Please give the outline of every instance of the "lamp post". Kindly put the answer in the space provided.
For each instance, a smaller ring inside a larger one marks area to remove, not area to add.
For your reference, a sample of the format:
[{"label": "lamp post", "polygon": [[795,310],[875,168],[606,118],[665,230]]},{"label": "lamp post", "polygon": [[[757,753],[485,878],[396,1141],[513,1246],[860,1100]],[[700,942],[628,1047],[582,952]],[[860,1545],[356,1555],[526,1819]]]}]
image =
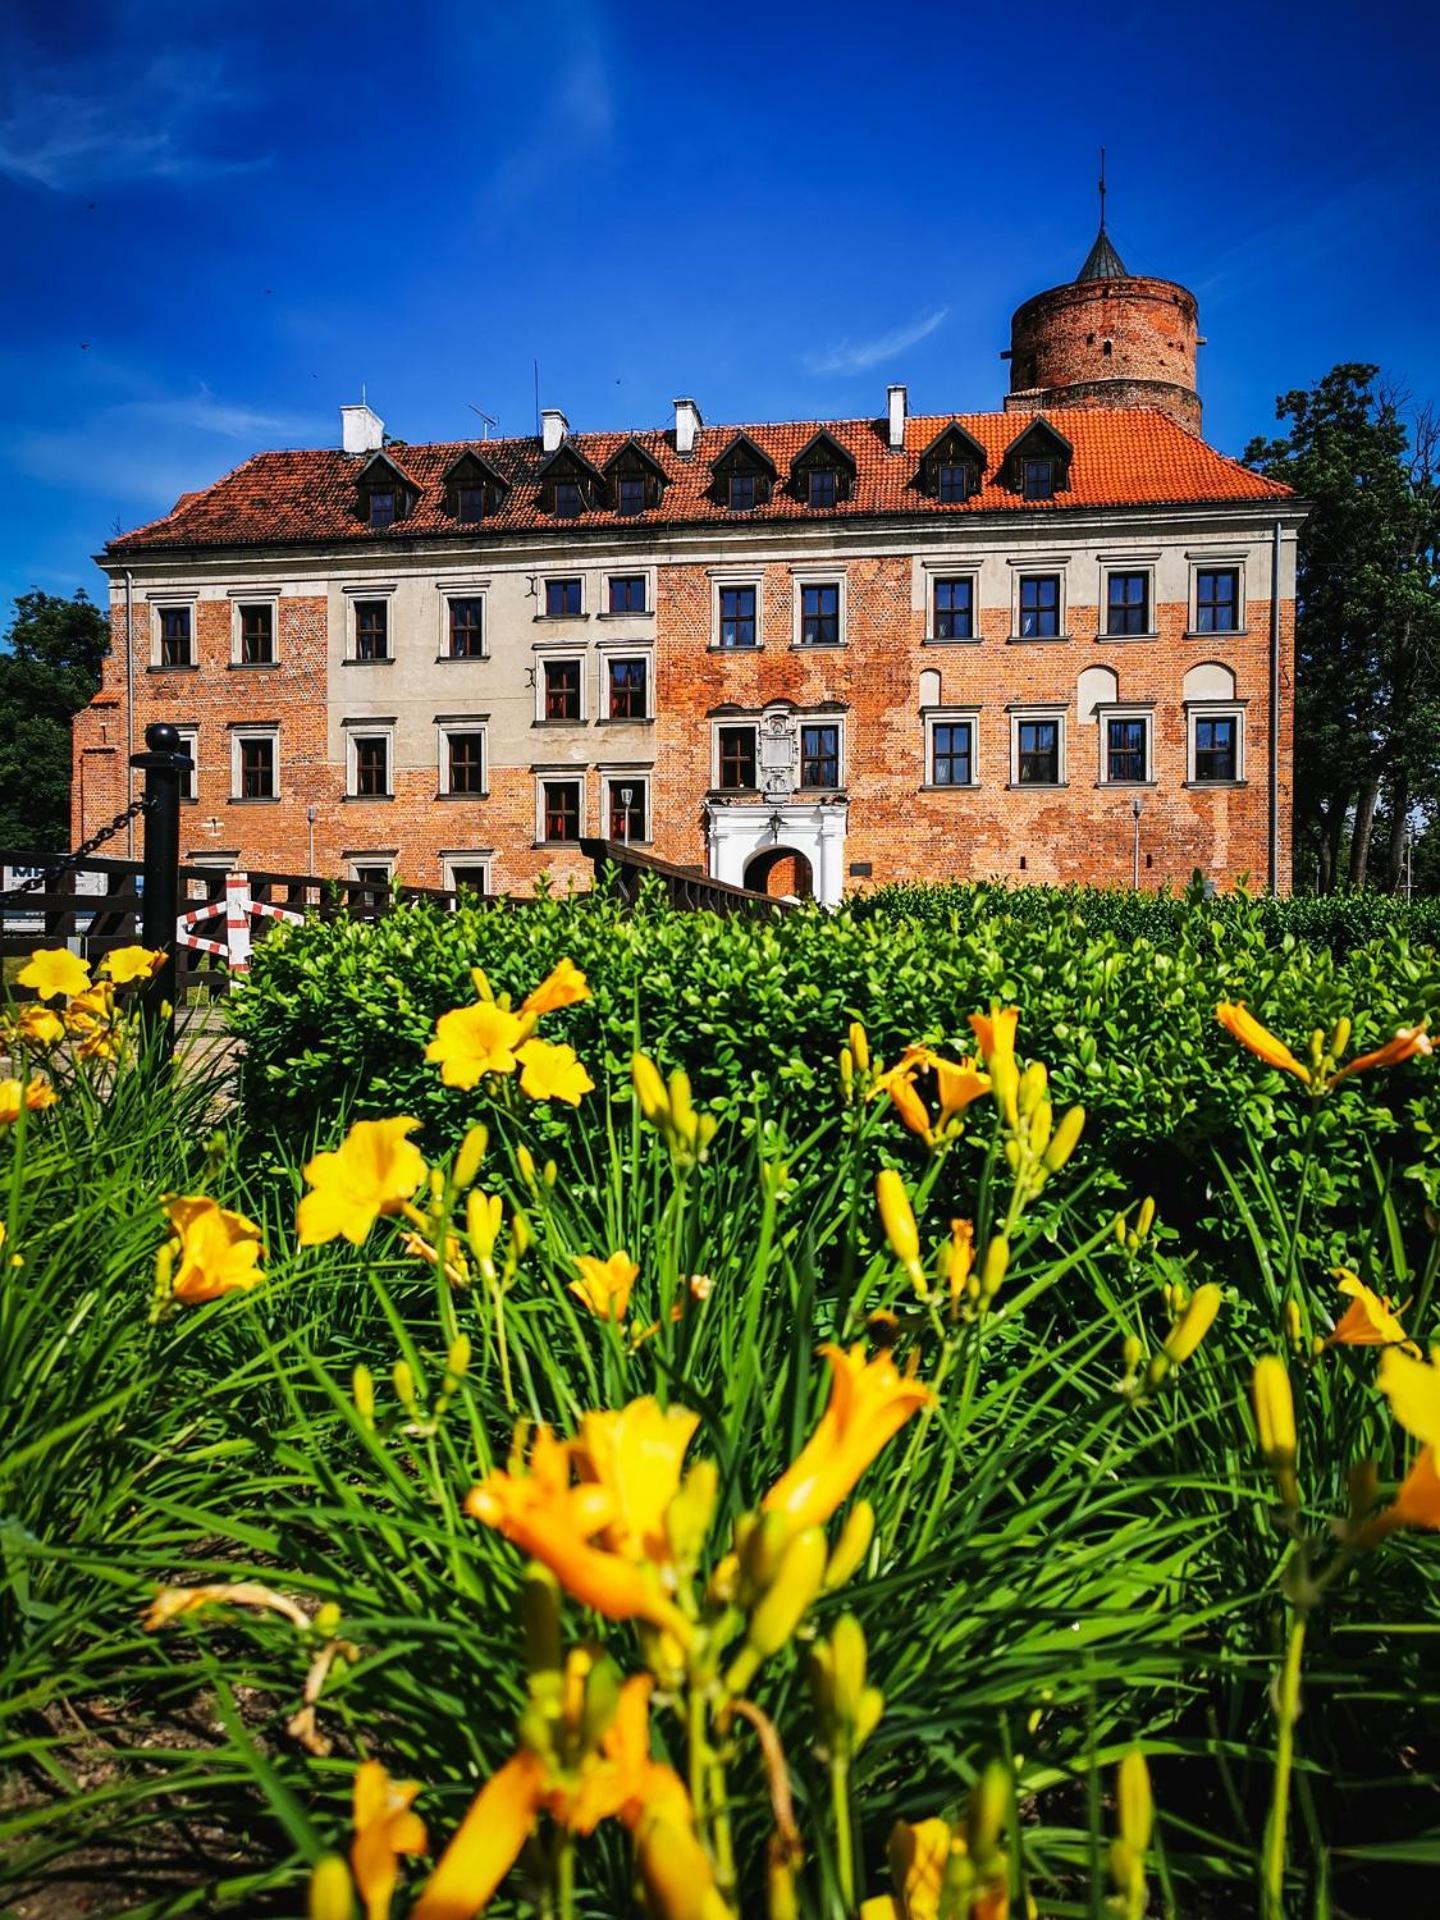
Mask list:
[{"label": "lamp post", "polygon": [[623,843],[628,851],[630,843],[631,808],[635,789],[629,785],[618,788],[619,795],[622,805],[622,821]]},{"label": "lamp post", "polygon": [[308,830],[308,863],[307,872],[312,878],[315,874],[315,828],[318,812],[317,808],[313,803],[307,806],[306,815]]},{"label": "lamp post", "polygon": [[1141,819],[1143,807],[1143,796],[1137,793],[1132,798],[1132,812],[1134,825],[1133,838],[1133,867],[1132,886],[1137,891],[1140,884],[1140,845]]}]

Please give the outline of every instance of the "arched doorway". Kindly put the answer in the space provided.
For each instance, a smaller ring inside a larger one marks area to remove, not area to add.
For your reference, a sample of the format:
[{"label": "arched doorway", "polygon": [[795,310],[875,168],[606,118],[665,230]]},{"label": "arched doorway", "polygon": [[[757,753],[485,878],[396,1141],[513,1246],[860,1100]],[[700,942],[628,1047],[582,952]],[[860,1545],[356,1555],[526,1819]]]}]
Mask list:
[{"label": "arched doorway", "polygon": [[744,884],[746,888],[776,897],[812,898],[814,893],[812,862],[805,854],[793,849],[781,846],[768,848],[752,857],[744,868]]}]

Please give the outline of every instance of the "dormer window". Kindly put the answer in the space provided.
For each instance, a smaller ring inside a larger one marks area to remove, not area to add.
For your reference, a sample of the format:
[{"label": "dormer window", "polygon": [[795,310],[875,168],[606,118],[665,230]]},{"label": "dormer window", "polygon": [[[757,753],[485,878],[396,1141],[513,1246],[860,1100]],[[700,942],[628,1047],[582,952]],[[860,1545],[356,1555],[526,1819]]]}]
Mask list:
[{"label": "dormer window", "polygon": [[385,530],[410,516],[420,490],[385,452],[379,451],[370,456],[358,476],[358,516],[373,530]]},{"label": "dormer window", "polygon": [[712,484],[709,496],[718,504],[733,512],[749,512],[769,502],[777,471],[769,457],[747,434],[739,433],[712,463]]},{"label": "dormer window", "polygon": [[1069,441],[1043,416],[1037,416],[1006,450],[1002,467],[1002,483],[1028,501],[1048,500],[1068,488],[1070,466],[1073,450]]},{"label": "dormer window", "polygon": [[839,475],[831,468],[815,468],[808,473],[807,503],[812,509],[832,509],[837,502]]},{"label": "dormer window", "polygon": [[606,463],[604,473],[610,485],[616,513],[621,517],[636,518],[660,503],[667,477],[659,462],[633,437],[626,441]]},{"label": "dormer window", "polygon": [[617,480],[617,513],[624,517],[634,517],[644,513],[646,505],[646,489],[643,477],[626,475]]},{"label": "dormer window", "polygon": [[397,517],[396,508],[396,497],[394,489],[372,489],[369,495],[369,523],[372,528],[386,528],[394,524]]},{"label": "dormer window", "polygon": [[583,508],[583,497],[579,481],[561,479],[555,482],[553,511],[557,517],[565,518],[578,517]]},{"label": "dormer window", "polygon": [[961,505],[979,491],[987,459],[985,448],[956,421],[952,421],[923,452],[915,481],[919,489],[942,505]]},{"label": "dormer window", "polygon": [[488,463],[475,452],[465,452],[451,465],[444,476],[447,510],[460,524],[474,524],[497,512],[504,501],[509,486]]},{"label": "dormer window", "polygon": [[482,484],[457,487],[456,492],[456,519],[467,523],[482,520],[486,511],[486,491]]},{"label": "dormer window", "polygon": [[586,512],[608,504],[609,492],[607,484],[599,472],[571,442],[565,442],[545,461],[540,470],[542,510],[562,519],[575,518]]}]

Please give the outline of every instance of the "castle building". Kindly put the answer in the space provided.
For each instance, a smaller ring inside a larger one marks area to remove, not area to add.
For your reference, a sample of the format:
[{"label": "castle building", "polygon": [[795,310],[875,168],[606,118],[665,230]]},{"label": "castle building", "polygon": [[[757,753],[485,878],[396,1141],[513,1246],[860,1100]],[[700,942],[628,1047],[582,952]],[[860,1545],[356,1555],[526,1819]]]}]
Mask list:
[{"label": "castle building", "polygon": [[128,752],[154,720],[177,724],[194,757],[181,851],[193,863],[508,891],[590,880],[581,837],[611,838],[735,883],[834,901],[855,885],[953,877],[1157,885],[1204,875],[1289,888],[1295,538],[1304,510],[1286,490],[1215,451],[1200,436],[1196,300],[1183,286],[1126,271],[1103,223],[1078,278],[1027,300],[1012,318],[1009,394],[996,412],[911,415],[905,386],[891,385],[875,417],[714,427],[686,397],[667,431],[572,433],[560,411],[546,411],[539,437],[425,446],[391,439],[368,405],[343,407],[339,448],[261,453],[104,550],[114,637],[101,691],[74,725],[73,830],[76,843],[126,804]]}]

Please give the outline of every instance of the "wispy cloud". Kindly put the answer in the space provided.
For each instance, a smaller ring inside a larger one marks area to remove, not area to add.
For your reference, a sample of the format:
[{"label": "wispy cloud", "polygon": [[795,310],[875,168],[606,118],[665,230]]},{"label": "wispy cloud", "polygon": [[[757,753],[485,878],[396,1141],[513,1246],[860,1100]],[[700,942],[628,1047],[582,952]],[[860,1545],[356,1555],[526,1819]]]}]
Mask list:
[{"label": "wispy cloud", "polygon": [[229,155],[217,148],[215,136],[227,110],[249,104],[219,49],[172,50],[138,61],[132,50],[58,65],[30,59],[12,45],[5,49],[7,77],[0,85],[0,173],[58,192],[93,190],[98,186],[149,180],[180,182],[251,170],[268,163],[266,154]]},{"label": "wispy cloud", "polygon": [[804,363],[808,371],[817,375],[843,375],[860,373],[909,349],[935,332],[948,317],[949,309],[945,307],[933,311],[919,319],[867,340],[844,340],[826,349],[806,353]]},{"label": "wispy cloud", "polygon": [[[571,178],[584,157],[603,151],[612,140],[616,119],[614,87],[597,16],[589,0],[557,0],[526,18],[526,30],[553,50],[552,77],[539,88],[533,111],[525,116],[524,131],[498,161],[488,184],[487,200],[497,212],[511,212],[559,177]],[[514,43],[509,50],[512,57],[520,50]]]}]

